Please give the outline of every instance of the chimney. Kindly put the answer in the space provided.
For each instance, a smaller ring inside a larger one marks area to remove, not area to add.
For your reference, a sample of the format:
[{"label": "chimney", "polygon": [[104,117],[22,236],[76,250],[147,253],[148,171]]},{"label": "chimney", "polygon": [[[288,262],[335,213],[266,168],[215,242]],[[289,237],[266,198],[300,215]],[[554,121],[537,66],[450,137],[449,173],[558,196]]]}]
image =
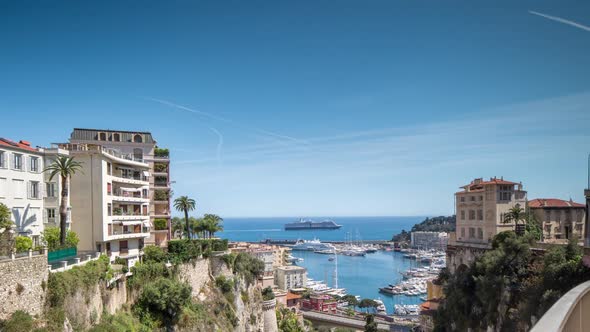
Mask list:
[{"label": "chimney", "polygon": [[30,147],[31,145],[31,143],[27,141],[21,140],[20,139],[19,144],[22,144]]}]

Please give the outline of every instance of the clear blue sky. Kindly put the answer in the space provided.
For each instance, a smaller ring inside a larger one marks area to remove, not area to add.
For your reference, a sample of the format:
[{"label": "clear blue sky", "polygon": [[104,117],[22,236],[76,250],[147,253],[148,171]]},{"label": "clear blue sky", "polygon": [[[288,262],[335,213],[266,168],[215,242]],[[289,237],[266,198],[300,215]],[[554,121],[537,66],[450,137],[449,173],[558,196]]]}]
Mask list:
[{"label": "clear blue sky", "polygon": [[0,3],[0,137],[29,140],[38,146],[67,140],[73,127],[85,127],[151,131],[160,144],[171,149],[175,195],[189,195],[197,199],[198,213],[211,212],[224,216],[397,215],[428,215],[453,213],[453,192],[475,177],[501,176],[523,182],[531,197],[556,197],[581,201],[586,181],[586,160],[590,147],[590,2],[582,1],[350,1],[317,0],[311,1],[94,1],[4,1]]}]

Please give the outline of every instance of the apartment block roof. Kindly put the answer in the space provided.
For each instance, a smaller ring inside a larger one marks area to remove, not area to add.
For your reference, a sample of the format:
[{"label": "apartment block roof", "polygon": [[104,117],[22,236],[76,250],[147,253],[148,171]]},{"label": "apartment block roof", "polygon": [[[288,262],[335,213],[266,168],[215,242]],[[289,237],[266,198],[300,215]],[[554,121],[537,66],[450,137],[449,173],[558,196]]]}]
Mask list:
[{"label": "apartment block roof", "polygon": [[27,141],[21,140],[18,143],[9,139],[0,137],[0,146],[5,146],[10,147],[16,149],[24,150],[32,152],[39,152],[38,149],[31,147],[31,143]]},{"label": "apartment block roof", "polygon": [[113,142],[112,135],[117,134],[121,135],[119,142],[134,143],[135,135],[140,135],[142,139],[141,143],[151,143],[155,144],[156,142],[153,138],[151,132],[137,131],[114,130],[108,129],[94,129],[78,128],[74,128],[69,140],[99,141],[99,133],[103,133],[107,134],[107,141]]},{"label": "apartment block roof", "polygon": [[574,202],[570,199],[569,201],[559,199],[551,198],[538,198],[529,201],[527,205],[531,208],[563,208],[572,207],[581,208],[585,208],[584,204]]},{"label": "apartment block roof", "polygon": [[[481,191],[485,186],[490,185],[517,185],[521,186],[521,184],[514,182],[505,180],[502,178],[498,178],[494,177],[487,181],[482,178],[475,179],[469,184],[459,187],[465,189],[466,192],[472,192]],[[463,193],[462,191],[457,193]]]}]

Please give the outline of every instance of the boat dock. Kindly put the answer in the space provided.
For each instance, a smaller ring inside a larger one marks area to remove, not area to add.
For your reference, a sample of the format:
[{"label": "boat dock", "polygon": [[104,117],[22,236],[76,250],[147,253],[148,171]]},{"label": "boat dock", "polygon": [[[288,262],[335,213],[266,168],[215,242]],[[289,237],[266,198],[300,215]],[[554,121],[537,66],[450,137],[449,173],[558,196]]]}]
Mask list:
[{"label": "boat dock", "polygon": [[[272,245],[293,245],[295,244],[297,240],[295,239],[272,239],[268,239],[262,240],[258,242],[252,242],[247,241],[245,242],[254,243],[262,243]],[[365,244],[387,245],[391,245],[392,243],[391,241],[383,240],[363,240],[362,242]],[[348,242],[344,241],[322,241],[322,243],[339,244],[345,244]]]}]

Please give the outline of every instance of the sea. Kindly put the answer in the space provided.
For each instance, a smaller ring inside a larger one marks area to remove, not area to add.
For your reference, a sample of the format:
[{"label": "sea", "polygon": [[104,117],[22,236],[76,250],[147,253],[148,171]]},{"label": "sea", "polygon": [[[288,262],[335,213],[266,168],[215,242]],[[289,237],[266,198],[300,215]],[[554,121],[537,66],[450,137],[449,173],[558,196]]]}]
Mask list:
[{"label": "sea", "polygon": [[[298,218],[282,217],[278,218],[230,218],[224,219],[224,231],[215,234],[231,241],[250,241],[255,242],[267,239],[281,240],[290,239],[304,239],[308,240],[316,238],[322,241],[340,241],[389,240],[403,229],[410,230],[413,225],[422,221],[426,217],[347,217],[331,218],[337,223],[343,228],[333,230],[285,231],[284,224],[298,220]],[[413,260],[407,259],[397,252],[380,251],[361,257],[352,257],[339,255],[337,261],[337,280],[339,288],[346,288],[348,294],[358,295],[362,298],[381,299],[386,306],[388,313],[393,313],[395,304],[418,304],[422,301],[416,296],[395,295],[395,296],[379,293],[379,287],[395,284],[402,280],[401,272],[413,267],[420,266]],[[312,252],[298,251],[292,251],[295,257],[304,258],[297,265],[307,268],[308,272],[308,277],[326,282],[331,288],[335,286],[336,261],[329,262],[329,255],[316,254]],[[327,218],[321,217],[309,218],[318,221]]]}]

